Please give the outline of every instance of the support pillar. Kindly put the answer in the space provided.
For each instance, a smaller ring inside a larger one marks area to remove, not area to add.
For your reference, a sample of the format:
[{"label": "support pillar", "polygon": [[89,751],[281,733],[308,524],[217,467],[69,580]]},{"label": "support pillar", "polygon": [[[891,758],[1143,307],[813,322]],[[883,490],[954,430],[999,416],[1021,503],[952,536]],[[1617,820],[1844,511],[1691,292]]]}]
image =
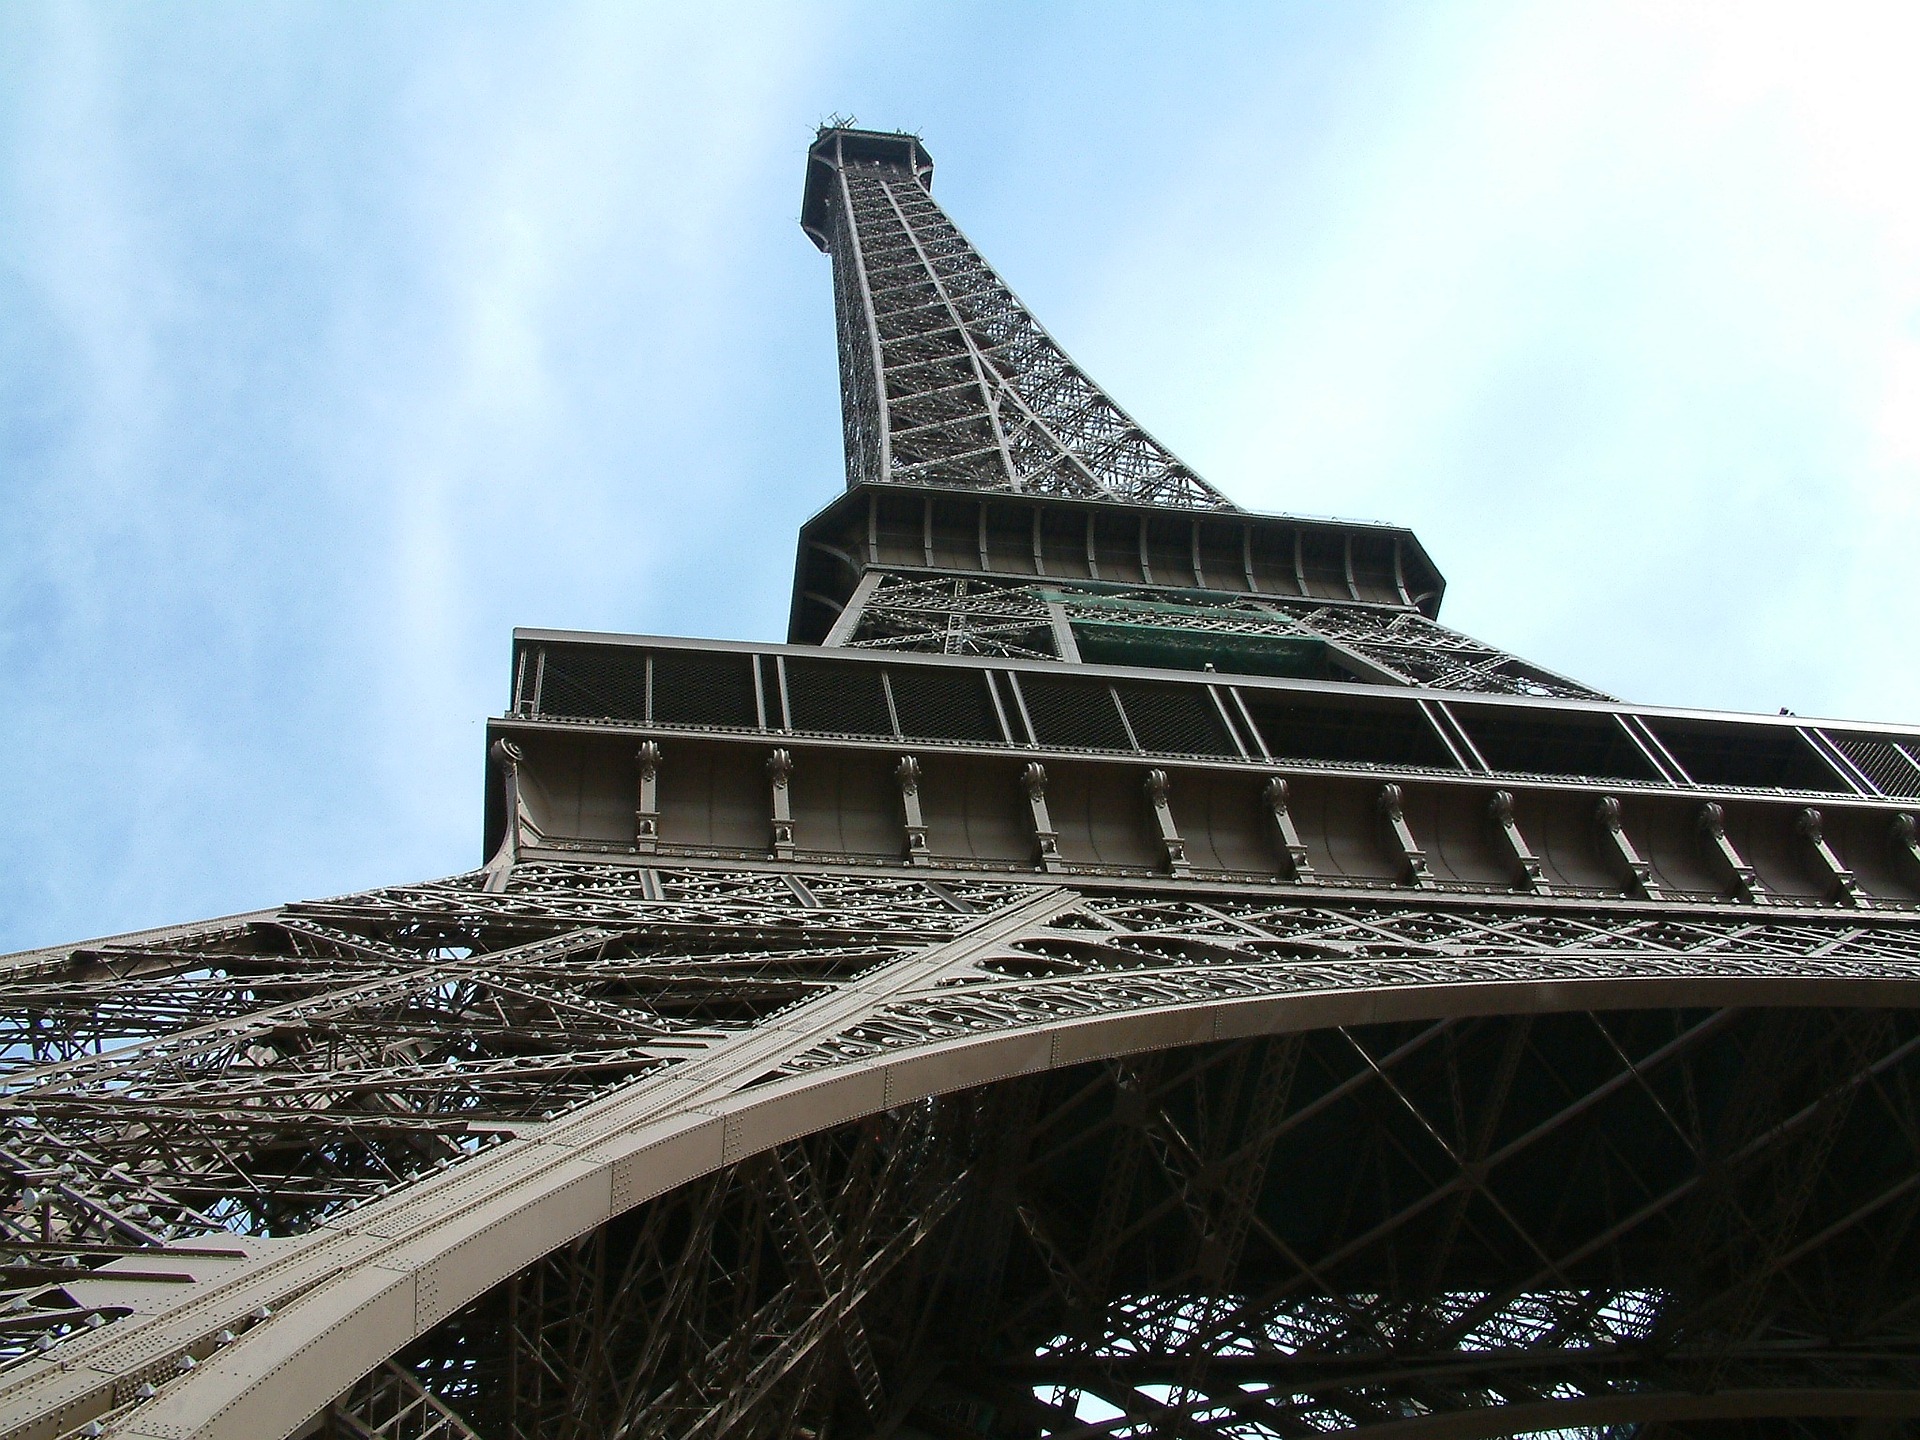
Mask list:
[{"label": "support pillar", "polygon": [[848,646],[857,631],[865,609],[884,577],[884,572],[870,569],[862,573],[852,592],[821,643],[823,648]]},{"label": "support pillar", "polygon": [[927,831],[920,800],[919,784],[922,772],[920,762],[912,754],[901,756],[894,771],[900,790],[904,820],[905,857],[909,865],[923,867],[931,865]]},{"label": "support pillar", "polygon": [[789,751],[783,747],[774,749],[768,759],[767,767],[771,783],[771,821],[772,855],[774,859],[789,860],[794,858],[795,844],[791,805],[790,780],[794,764]]},{"label": "support pillar", "polygon": [[1146,774],[1144,789],[1155,819],[1159,838],[1168,870],[1174,876],[1183,877],[1191,873],[1184,851],[1184,842],[1178,831],[1170,806],[1170,782],[1166,771],[1155,767]]},{"label": "support pillar", "polygon": [[1626,874],[1629,890],[1644,899],[1659,901],[1663,894],[1653,878],[1652,867],[1641,857],[1624,828],[1623,809],[1617,796],[1605,796],[1597,803],[1595,815],[1601,850],[1604,856]]},{"label": "support pillar", "polygon": [[1290,797],[1288,783],[1283,777],[1277,775],[1269,778],[1262,793],[1275,834],[1279,853],[1279,877],[1297,883],[1311,882],[1314,876],[1307,849],[1301,839],[1289,808]]},{"label": "support pillar", "polygon": [[635,847],[636,853],[649,854],[657,853],[659,833],[658,770],[662,749],[656,741],[645,741],[637,748],[638,784],[636,811]]},{"label": "support pillar", "polygon": [[499,846],[484,868],[486,893],[501,893],[507,888],[513,866],[518,862],[525,840],[524,830],[531,827],[522,798],[519,770],[524,757],[520,747],[502,738],[494,743],[491,754],[501,768],[505,825]]},{"label": "support pillar", "polygon": [[1040,869],[1049,873],[1058,873],[1066,868],[1058,850],[1058,834],[1052,825],[1046,802],[1047,777],[1043,766],[1037,761],[1028,764],[1022,772],[1021,783],[1027,799],[1035,841],[1036,861]]},{"label": "support pillar", "polygon": [[1081,657],[1064,604],[1056,599],[1047,599],[1045,603],[1051,633],[1058,658],[1071,663],[1080,663]]},{"label": "support pillar", "polygon": [[1393,846],[1404,867],[1402,882],[1417,888],[1435,888],[1425,852],[1417,845],[1404,813],[1404,791],[1397,783],[1389,783],[1381,787],[1378,798],[1378,809],[1385,823]]},{"label": "support pillar", "polygon": [[1819,810],[1809,807],[1802,810],[1797,818],[1796,827],[1810,850],[1816,874],[1827,884],[1827,899],[1831,902],[1857,908],[1869,908],[1869,901],[1860,891],[1853,872],[1843,866],[1825,838],[1823,818]]},{"label": "support pillar", "polygon": [[1747,903],[1762,905],[1769,903],[1767,893],[1755,870],[1743,860],[1726,833],[1724,808],[1718,802],[1707,802],[1701,806],[1697,816],[1697,824],[1709,857],[1732,881],[1736,894]]},{"label": "support pillar", "polygon": [[1920,822],[1912,813],[1901,813],[1895,816],[1890,831],[1890,836],[1895,864],[1909,885],[1920,891]]},{"label": "support pillar", "polygon": [[1490,799],[1489,815],[1520,875],[1522,885],[1532,894],[1551,895],[1551,886],[1545,878],[1541,862],[1531,850],[1515,819],[1513,795],[1508,790],[1496,790]]}]

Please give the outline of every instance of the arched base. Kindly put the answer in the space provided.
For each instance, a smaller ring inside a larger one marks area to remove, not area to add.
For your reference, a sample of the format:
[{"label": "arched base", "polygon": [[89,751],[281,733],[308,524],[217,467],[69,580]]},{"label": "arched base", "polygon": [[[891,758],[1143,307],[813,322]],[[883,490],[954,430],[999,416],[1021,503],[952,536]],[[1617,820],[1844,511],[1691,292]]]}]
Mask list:
[{"label": "arched base", "polygon": [[[1067,1435],[1495,1435],[1547,1429],[1626,1434],[1620,1427],[1752,1424],[1791,1417],[1803,1433],[1853,1434],[1920,1413],[1920,1017],[1901,1011],[1671,1009],[1412,1021],[1219,1042],[1093,1062],[905,1104],[741,1160],[596,1228],[463,1308],[403,1353],[405,1367],[485,1440],[586,1436],[930,1436],[994,1440]],[[316,1432],[360,1435],[343,1408]]]}]

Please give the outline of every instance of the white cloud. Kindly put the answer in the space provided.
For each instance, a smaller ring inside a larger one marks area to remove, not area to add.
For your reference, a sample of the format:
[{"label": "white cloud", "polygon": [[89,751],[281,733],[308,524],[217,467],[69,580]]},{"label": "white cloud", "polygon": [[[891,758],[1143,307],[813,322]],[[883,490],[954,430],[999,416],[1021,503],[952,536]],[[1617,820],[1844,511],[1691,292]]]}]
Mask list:
[{"label": "white cloud", "polygon": [[[1900,645],[1898,558],[1915,542],[1912,398],[1920,220],[1920,94],[1902,71],[1916,19],[1900,6],[1812,12],[1800,6],[1494,6],[1425,11],[1357,69],[1356,94],[1300,157],[1277,145],[1223,150],[1158,199],[1161,226],[1126,243],[1094,305],[1118,330],[1173,335],[1179,352],[1156,383],[1200,467],[1246,503],[1414,522],[1454,581],[1449,616],[1466,628],[1639,699],[1766,708],[1920,711],[1920,678],[1874,662]],[[1232,131],[1268,135],[1279,92],[1254,97]],[[1156,306],[1217,317],[1184,332]],[[1152,276],[1195,271],[1169,294]]]},{"label": "white cloud", "polygon": [[723,425],[734,242],[751,180],[797,146],[778,118],[810,43],[793,22],[600,5],[541,12],[454,10],[338,16],[295,9],[248,24],[180,23],[76,6],[8,22],[30,64],[0,112],[18,260],[0,302],[36,323],[11,360],[19,399],[0,419],[0,466],[15,521],[0,640],[26,700],[11,707],[8,738],[36,761],[0,782],[10,811],[45,816],[41,861],[11,871],[0,903],[0,941],[129,924],[467,864],[478,829],[478,728],[503,690],[512,623],[642,624],[633,600],[683,529],[740,484],[739,425]]},{"label": "white cloud", "polygon": [[[587,610],[603,616],[618,583],[643,584],[689,488],[631,470],[633,438],[619,428],[677,408],[688,433],[650,438],[686,469],[696,435],[727,365],[711,321],[725,284],[726,234],[790,66],[805,47],[776,19],[740,35],[720,16],[596,6],[558,12],[501,45],[499,35],[464,34],[450,65],[423,65],[410,80],[399,183],[416,312],[385,377],[393,397],[370,432],[364,460],[391,485],[391,644],[384,679],[387,702],[414,723],[390,735],[389,774],[425,816],[472,763],[458,742],[474,717],[497,706],[505,628]],[[422,728],[444,736],[446,761],[423,773],[416,755]],[[341,356],[349,367],[363,354],[364,332]]]}]

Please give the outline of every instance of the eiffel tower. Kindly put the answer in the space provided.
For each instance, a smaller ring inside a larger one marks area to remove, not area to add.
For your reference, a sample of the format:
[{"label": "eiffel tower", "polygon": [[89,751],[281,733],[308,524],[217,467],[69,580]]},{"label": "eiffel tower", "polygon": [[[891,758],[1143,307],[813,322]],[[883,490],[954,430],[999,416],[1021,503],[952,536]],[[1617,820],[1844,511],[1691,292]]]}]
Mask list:
[{"label": "eiffel tower", "polygon": [[1630,706],[1440,625],[1441,572],[1404,528],[1243,512],[1152,438],[1079,370],[937,205],[920,140],[832,124],[807,152],[802,229],[832,259],[849,487],[801,529],[788,644],[516,631],[507,710],[490,724],[484,866],[454,877],[0,958],[5,1079],[0,1126],[0,1434],[20,1440],[73,1436],[516,1440],[663,1436],[1003,1440],[1043,1436],[1897,1435],[1920,1415],[1920,730]]}]

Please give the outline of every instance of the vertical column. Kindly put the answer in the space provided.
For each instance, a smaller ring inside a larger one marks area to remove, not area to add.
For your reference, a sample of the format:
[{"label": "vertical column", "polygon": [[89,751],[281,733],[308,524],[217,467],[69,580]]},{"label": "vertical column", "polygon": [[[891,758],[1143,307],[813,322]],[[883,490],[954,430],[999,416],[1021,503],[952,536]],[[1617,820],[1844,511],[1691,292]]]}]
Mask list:
[{"label": "vertical column", "polygon": [[1435,888],[1425,853],[1416,843],[1404,814],[1404,791],[1397,783],[1389,783],[1382,786],[1378,799],[1378,809],[1404,867],[1403,881],[1417,888]]},{"label": "vertical column", "polygon": [[1907,885],[1920,892],[1920,819],[1911,813],[1901,813],[1894,816],[1888,833],[1895,867]]},{"label": "vertical column", "polygon": [[648,855],[657,851],[659,834],[658,769],[662,753],[658,742],[646,741],[639,746],[636,753],[638,769],[638,790],[636,808],[635,851]]},{"label": "vertical column", "polygon": [[502,771],[504,827],[500,844],[484,869],[484,890],[489,893],[501,893],[507,888],[513,866],[518,862],[524,841],[523,827],[527,819],[521,793],[519,769],[524,757],[518,745],[503,738],[494,743],[490,752]]},{"label": "vertical column", "polygon": [[903,806],[906,859],[911,866],[927,866],[931,864],[927,833],[920,800],[919,785],[922,772],[920,762],[912,754],[900,757],[895,772]]},{"label": "vertical column", "polygon": [[1021,783],[1027,798],[1035,842],[1037,865],[1046,872],[1057,873],[1065,868],[1058,849],[1058,835],[1051,822],[1046,802],[1047,777],[1043,766],[1036,761],[1028,764],[1022,772]]},{"label": "vertical column", "polygon": [[1508,790],[1497,790],[1490,798],[1489,815],[1518,869],[1522,883],[1531,893],[1543,895],[1551,894],[1551,887],[1545,878],[1541,862],[1532,852],[1517,824],[1514,809],[1514,798]]},{"label": "vertical column", "polygon": [[1177,829],[1170,805],[1170,782],[1166,771],[1155,767],[1146,774],[1144,789],[1157,826],[1160,842],[1169,872],[1177,877],[1190,874],[1184,851],[1184,842]]},{"label": "vertical column", "polygon": [[840,647],[848,645],[852,641],[868,604],[885,577],[880,570],[867,569],[860,577],[844,605],[821,643],[822,647]]},{"label": "vertical column", "polygon": [[774,749],[768,759],[767,767],[771,783],[771,821],[772,855],[774,859],[789,860],[794,858],[795,844],[791,805],[790,781],[793,768],[792,756],[785,747]]},{"label": "vertical column", "polygon": [[1912,813],[1900,813],[1894,817],[1889,836],[1896,868],[1900,870],[1909,885],[1920,891],[1920,822]]},{"label": "vertical column", "polygon": [[1596,806],[1595,821],[1603,854],[1625,872],[1630,889],[1645,899],[1659,901],[1662,897],[1660,889],[1653,880],[1651,866],[1641,858],[1624,828],[1622,805],[1616,796],[1604,796]]},{"label": "vertical column", "polygon": [[1044,601],[1053,640],[1058,657],[1064,661],[1079,663],[1081,658],[1064,603],[1057,599],[1049,598]]},{"label": "vertical column", "polygon": [[1697,816],[1697,825],[1708,855],[1730,878],[1739,897],[1750,904],[1768,904],[1767,894],[1754,869],[1743,860],[1726,833],[1724,808],[1716,802],[1707,802],[1701,806]]},{"label": "vertical column", "polygon": [[1836,855],[1824,837],[1823,817],[1817,809],[1809,807],[1802,810],[1797,817],[1796,827],[1807,844],[1817,871],[1828,887],[1827,898],[1835,903],[1855,907],[1867,907],[1868,901],[1859,889],[1853,873],[1841,865]]},{"label": "vertical column", "polygon": [[1280,862],[1280,877],[1298,883],[1309,883],[1315,877],[1306,848],[1302,841],[1290,812],[1290,794],[1287,781],[1276,774],[1268,779],[1262,795],[1277,839]]}]

